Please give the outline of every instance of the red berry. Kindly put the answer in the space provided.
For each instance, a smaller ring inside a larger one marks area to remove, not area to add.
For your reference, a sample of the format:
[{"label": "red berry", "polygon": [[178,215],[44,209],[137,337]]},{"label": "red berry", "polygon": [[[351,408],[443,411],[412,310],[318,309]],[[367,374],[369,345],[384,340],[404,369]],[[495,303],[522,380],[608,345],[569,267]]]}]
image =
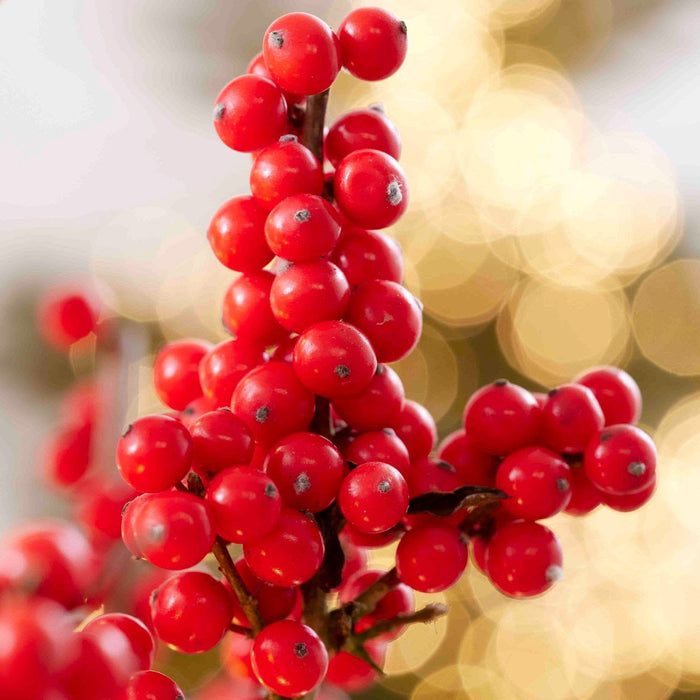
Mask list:
[{"label": "red berry", "polygon": [[184,694],[176,683],[166,675],[152,670],[138,672],[131,677],[127,687],[125,700],[185,700]]},{"label": "red berry", "polygon": [[413,529],[404,535],[399,544],[396,554],[396,567],[401,580],[415,590],[427,593],[439,592],[452,586],[460,578],[466,567],[468,559],[468,549],[466,537],[456,528],[444,525],[434,525]]},{"label": "red berry", "polygon": [[380,362],[393,362],[403,358],[411,352],[418,342],[422,328],[422,307],[415,297],[399,284],[385,280],[373,280],[359,285],[351,295],[345,319],[364,333],[370,342]]},{"label": "red berry", "polygon": [[348,424],[357,430],[364,431],[379,429],[393,425],[397,420],[404,403],[404,390],[400,378],[393,369],[384,365],[378,365],[374,376],[368,386],[358,394],[351,396],[338,396],[333,401],[333,407],[336,413]]},{"label": "red berry", "polygon": [[235,151],[252,152],[264,148],[280,137],[287,130],[287,105],[280,89],[270,80],[256,75],[246,74],[236,78],[225,87],[218,96],[214,110],[214,125],[219,136],[224,143]]},{"label": "red berry", "polygon": [[188,404],[182,412],[177,417],[188,430],[189,430],[199,417],[218,408],[211,399],[202,396]]},{"label": "red berry", "polygon": [[169,407],[176,410],[183,410],[188,404],[202,395],[202,390],[199,378],[199,364],[202,359],[212,348],[211,344],[200,340],[182,340],[169,343],[162,347],[155,360],[153,371],[154,385],[159,398]]},{"label": "red berry", "polygon": [[325,140],[325,155],[335,168],[349,154],[355,151],[365,149],[372,149],[386,153],[398,161],[401,153],[401,140],[399,132],[394,125],[386,116],[380,106],[363,109],[348,112],[338,119],[329,130]]},{"label": "red berry", "polygon": [[352,543],[348,538],[347,534],[344,529],[339,536],[339,540],[345,557],[342,572],[342,580],[346,581],[355,574],[367,568],[367,556],[365,551],[358,546]]},{"label": "red berry", "polygon": [[451,492],[464,484],[454,466],[446,461],[426,457],[412,463],[409,471],[408,482],[411,498],[430,492]]},{"label": "red berry", "polygon": [[209,505],[215,528],[220,536],[229,541],[241,544],[254,541],[268,533],[276,526],[281,510],[282,502],[278,489],[269,477],[253,467],[241,466],[228,468],[216,475],[207,489],[206,500]]},{"label": "red berry", "polygon": [[538,523],[525,521],[517,521],[500,526],[489,542],[486,559],[488,577],[502,593],[515,598],[523,598],[536,596],[546,591],[562,578],[562,550],[559,541],[554,533],[546,527]]},{"label": "red berry", "polygon": [[[335,654],[330,660],[326,677],[326,681],[350,693],[358,693],[371,687],[379,676],[378,672],[367,662],[345,651],[341,651]],[[374,664],[380,667],[384,664],[386,653],[386,644],[371,640],[364,646]]]},{"label": "red berry", "polygon": [[343,65],[352,75],[363,80],[374,81],[389,77],[401,67],[407,51],[407,31],[406,24],[398,19],[394,14],[384,9],[375,7],[356,8],[349,13],[341,24],[338,33],[342,53]]},{"label": "red berry", "polygon": [[410,467],[409,453],[404,444],[391,429],[384,429],[380,431],[372,431],[360,434],[343,450],[344,458],[356,465],[376,461],[389,464],[399,471],[404,477],[408,478]]},{"label": "red berry", "polygon": [[48,291],[41,299],[38,312],[38,326],[44,340],[51,346],[60,351],[65,351],[73,344],[95,330],[99,313],[96,301],[83,290],[67,288],[56,288]]},{"label": "red berry", "polygon": [[[407,399],[395,422],[391,426],[400,440],[405,444],[411,460],[416,460],[429,455],[437,441],[437,429],[434,420],[426,408],[417,402]],[[459,466],[455,465],[459,471]]]},{"label": "red berry", "polygon": [[74,425],[62,428],[49,437],[42,451],[42,467],[43,475],[52,486],[64,488],[73,486],[84,477],[90,467],[92,427],[89,423],[81,425]]},{"label": "red berry", "polygon": [[403,280],[404,271],[401,251],[397,242],[382,232],[368,231],[354,227],[342,227],[340,239],[332,253],[330,259],[339,267],[346,277],[351,287],[376,279],[383,279],[400,284]]},{"label": "red berry", "polygon": [[596,508],[602,501],[604,494],[591,483],[586,474],[581,459],[570,462],[570,479],[572,494],[569,502],[564,510],[567,514],[575,516],[581,516],[586,515]]},{"label": "red berry", "polygon": [[590,440],[584,452],[584,466],[586,474],[595,487],[606,493],[620,496],[637,493],[648,488],[655,480],[657,455],[655,445],[649,436],[640,429],[630,425],[618,425],[605,428]]},{"label": "red berry", "polygon": [[582,453],[591,437],[604,426],[604,416],[592,392],[586,387],[575,384],[566,384],[550,391],[548,400],[542,411],[542,436],[546,445],[557,452],[572,454]]},{"label": "red berry", "polygon": [[272,260],[273,254],[266,242],[264,230],[267,213],[253,196],[238,196],[229,200],[217,210],[208,228],[208,240],[217,259],[227,268],[246,273],[253,273],[259,271]]},{"label": "red berry", "polygon": [[133,554],[161,568],[175,570],[186,569],[199,563],[212,548],[215,538],[215,532],[209,511],[203,500],[189,493],[171,491],[155,494],[144,494],[128,504],[123,514],[122,529],[123,540]]},{"label": "red berry", "polygon": [[266,31],[263,43],[263,53],[266,65],[276,84],[286,91],[301,95],[313,95],[323,92],[332,85],[341,67],[341,61],[336,37],[326,23],[311,14],[296,12],[284,15],[273,22]]},{"label": "red berry", "polygon": [[169,579],[153,592],[151,601],[152,619],[159,638],[182,651],[190,654],[204,652],[216,646],[227,630],[231,622],[233,611],[231,596],[225,586],[206,573],[200,572],[187,572]]},{"label": "red berry", "polygon": [[614,510],[621,512],[629,512],[637,510],[647,503],[656,491],[656,477],[651,484],[641,491],[631,494],[617,495],[599,492],[603,503]]},{"label": "red berry", "polygon": [[348,282],[340,270],[333,264],[325,260],[293,264],[277,275],[271,287],[270,302],[273,314],[279,323],[289,331],[301,333],[315,323],[339,319],[345,311],[350,295]]},{"label": "red berry", "polygon": [[266,221],[265,232],[267,243],[275,254],[286,260],[293,262],[302,262],[313,261],[330,253],[336,245],[340,235],[340,226],[335,217],[335,211],[324,199],[314,194],[301,194],[288,197],[275,206]]},{"label": "red berry", "polygon": [[313,395],[299,380],[292,367],[280,362],[271,362],[252,370],[241,380],[233,394],[232,405],[233,412],[240,417],[252,432],[256,442],[271,445],[289,434],[305,430],[309,427],[315,411],[315,400]]},{"label": "red berry", "polygon": [[406,513],[409,497],[407,484],[400,472],[388,464],[380,462],[368,462],[358,466],[345,477],[338,493],[338,500],[341,511],[351,525],[364,532],[373,533],[385,532],[398,524]]},{"label": "red berry", "polygon": [[598,402],[605,418],[605,426],[628,423],[636,423],[641,415],[642,403],[641,391],[633,378],[623,370],[615,367],[605,366],[589,370],[579,376],[573,381],[590,389]]},{"label": "red berry", "polygon": [[278,344],[276,348],[270,353],[270,360],[280,362],[284,362],[291,365],[293,361],[293,353],[298,337],[297,335],[292,335]]},{"label": "red berry", "polygon": [[251,461],[254,451],[254,443],[252,433],[243,422],[228,409],[219,409],[202,415],[192,424],[190,429],[194,450],[194,460],[209,472],[219,472],[228,467],[247,464]]},{"label": "red berry", "polygon": [[334,180],[334,191],[339,208],[355,225],[369,229],[383,229],[397,222],[408,206],[409,191],[406,177],[398,162],[385,153],[371,149],[362,149],[349,154],[341,161],[336,170]]},{"label": "red berry", "polygon": [[[262,51],[256,54],[249,64],[246,72],[255,75],[273,80],[271,75],[265,63],[263,52]],[[287,92],[282,90],[289,109],[298,104],[304,104],[306,97]]]},{"label": "red berry", "polygon": [[284,507],[276,528],[255,542],[245,545],[244,550],[246,562],[254,574],[263,580],[282,586],[292,586],[299,585],[311,579],[321,566],[324,554],[324,543],[318,527],[312,517]]},{"label": "red berry", "polygon": [[515,517],[530,520],[537,520],[550,517],[562,511],[568,503],[572,493],[569,467],[559,455],[547,449],[538,447],[527,447],[512,453],[498,466],[495,485],[509,496],[503,503],[503,507]]},{"label": "red berry", "polygon": [[319,195],[323,192],[324,182],[322,166],[311,151],[299,142],[295,136],[287,135],[260,152],[255,159],[250,174],[250,187],[253,195],[260,205],[269,211],[289,196],[304,194]]},{"label": "red berry", "polygon": [[352,325],[338,321],[325,321],[310,327],[300,336],[295,347],[293,366],[301,381],[316,394],[331,398],[356,394],[362,391],[369,385],[376,370],[377,363],[375,354],[367,338]]},{"label": "red berry", "polygon": [[131,653],[134,657],[133,665],[139,670],[144,671],[150,668],[154,658],[155,650],[155,642],[151,633],[142,621],[134,617],[120,613],[110,613],[101,615],[89,621],[83,629],[84,633],[101,640],[103,644],[115,648],[120,646],[120,654],[126,654]]},{"label": "red berry", "polygon": [[334,501],[341,483],[345,475],[345,463],[338,449],[327,438],[308,432],[300,432],[285,437],[270,450],[265,462],[265,471],[279,488],[285,505],[300,510],[305,510],[315,513],[325,509]]},{"label": "red berry", "polygon": [[169,489],[182,480],[189,470],[192,460],[193,445],[191,436],[183,424],[177,420],[164,415],[153,415],[140,418],[129,425],[118,442],[116,454],[118,469],[123,479],[137,491],[155,493]]},{"label": "red berry", "polygon": [[223,310],[223,322],[229,331],[244,342],[261,346],[274,345],[287,337],[287,333],[274,318],[270,305],[270,289],[276,276],[264,270],[258,273],[239,277],[228,289],[224,297]]},{"label": "red berry", "polygon": [[219,653],[221,664],[226,673],[235,678],[256,681],[250,658],[253,643],[253,639],[241,634],[231,632],[224,637],[219,649]]},{"label": "red berry", "polygon": [[298,622],[290,620],[281,620],[265,627],[256,637],[251,654],[253,668],[260,682],[272,691],[285,697],[302,697],[318,686],[325,676],[328,666],[328,654],[322,641],[312,629]]},{"label": "red berry", "polygon": [[125,504],[137,496],[138,492],[120,480],[113,482],[100,480],[81,493],[78,502],[77,518],[88,531],[95,540],[103,539],[116,540],[121,539],[121,514]]},{"label": "red berry", "polygon": [[382,533],[367,533],[360,530],[348,523],[344,527],[341,533],[353,546],[364,548],[381,548],[396,541],[403,533],[405,529],[402,525],[397,525],[396,527]]},{"label": "red berry", "polygon": [[461,484],[468,485],[485,486],[489,487],[494,485],[497,461],[493,456],[489,455],[478,448],[471,436],[468,436],[464,430],[457,430],[450,434],[441,442],[437,452],[437,457],[453,465],[459,477]]},{"label": "red berry", "polygon": [[519,449],[536,443],[540,426],[540,410],[535,399],[531,393],[520,387],[503,380],[499,380],[476,391],[467,402],[464,413],[464,426],[467,434],[471,435],[478,448],[491,455],[502,456]]}]

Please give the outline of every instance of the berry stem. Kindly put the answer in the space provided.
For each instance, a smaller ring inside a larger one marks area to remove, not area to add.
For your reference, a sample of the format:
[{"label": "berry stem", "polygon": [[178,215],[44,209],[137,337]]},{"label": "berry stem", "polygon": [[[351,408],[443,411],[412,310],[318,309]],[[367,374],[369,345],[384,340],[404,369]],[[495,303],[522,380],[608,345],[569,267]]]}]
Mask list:
[{"label": "berry stem", "polygon": [[418,623],[427,623],[432,622],[447,614],[447,608],[444,604],[438,603],[433,603],[411,614],[402,614],[390,619],[381,620],[372,627],[361,633],[354,635],[361,645],[362,644],[381,635],[404,625]]},{"label": "berry stem", "polygon": [[330,408],[330,400],[320,396],[316,396],[316,406],[314,416],[311,427],[311,431],[320,435],[330,440],[333,438],[332,424]]},{"label": "berry stem", "polygon": [[321,165],[323,162],[323,136],[326,109],[328,103],[330,88],[321,93],[307,97],[306,115],[305,116],[302,134],[302,142],[316,157]]},{"label": "berry stem", "polygon": [[396,568],[392,568],[354,600],[347,604],[345,607],[352,620],[356,621],[363,616],[373,611],[379,601],[387,593],[397,586],[400,582]]}]

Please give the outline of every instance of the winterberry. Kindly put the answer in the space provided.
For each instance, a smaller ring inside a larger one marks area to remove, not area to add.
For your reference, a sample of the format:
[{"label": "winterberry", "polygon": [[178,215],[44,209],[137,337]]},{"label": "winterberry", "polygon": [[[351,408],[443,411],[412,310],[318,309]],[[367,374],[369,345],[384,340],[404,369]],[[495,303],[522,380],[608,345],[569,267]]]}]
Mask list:
[{"label": "winterberry", "polygon": [[573,382],[587,387],[592,391],[604,415],[606,426],[627,423],[634,424],[640,419],[642,404],[641,392],[635,380],[625,371],[615,367],[605,366],[589,370],[578,376]]},{"label": "winterberry", "polygon": [[597,506],[601,504],[604,494],[591,483],[587,476],[581,459],[577,458],[569,461],[570,470],[571,498],[564,510],[567,514],[575,516],[581,516],[586,515],[594,510]]},{"label": "winterberry", "polygon": [[89,621],[83,629],[84,633],[102,640],[104,644],[114,647],[121,646],[119,654],[127,654],[131,652],[136,659],[132,662],[138,670],[144,671],[150,668],[155,654],[155,642],[151,633],[142,621],[134,617],[120,613],[111,613],[101,615]]},{"label": "winterberry", "polygon": [[192,401],[202,395],[198,369],[200,361],[212,347],[210,343],[198,340],[182,340],[169,343],[161,348],[156,358],[153,369],[153,378],[156,391],[160,399],[169,407],[176,410],[182,410]]},{"label": "winterberry", "polygon": [[190,428],[193,446],[193,456],[195,461],[209,472],[219,472],[231,466],[248,464],[253,457],[254,449],[254,443],[252,434],[243,421],[225,408],[203,414],[194,422]]},{"label": "winterberry", "polygon": [[167,676],[161,673],[150,670],[137,672],[130,679],[127,687],[125,700],[185,700],[184,694],[177,684]]},{"label": "winterberry", "polygon": [[414,461],[411,465],[407,481],[411,498],[430,492],[452,492],[464,483],[455,467],[446,461],[428,457]]},{"label": "winterberry", "polygon": [[[371,687],[377,679],[379,674],[374,667],[367,662],[348,652],[342,651],[337,653],[330,659],[326,677],[326,681],[349,693],[358,693]],[[387,643],[371,640],[364,646],[374,664],[381,668],[385,663]]]},{"label": "winterberry", "polygon": [[99,312],[96,300],[84,290],[68,288],[56,288],[48,291],[40,301],[38,312],[38,327],[44,340],[51,346],[60,351],[65,351],[74,343],[85,337],[96,329]]},{"label": "winterberry", "polygon": [[614,510],[621,512],[629,512],[637,510],[647,503],[656,491],[656,477],[650,485],[640,491],[630,494],[618,495],[600,492],[603,503]]},{"label": "winterberry", "polygon": [[408,478],[410,467],[409,451],[393,430],[389,429],[384,429],[377,431],[371,431],[357,435],[343,451],[344,458],[355,464],[361,464],[367,462],[383,462],[389,464],[399,471],[404,477]]},{"label": "winterberry", "polygon": [[64,488],[73,486],[85,476],[91,465],[92,426],[88,424],[68,426],[60,429],[47,439],[42,451],[42,465],[43,475],[52,486]]},{"label": "winterberry", "polygon": [[[407,399],[404,404],[396,420],[391,426],[400,440],[405,444],[411,460],[416,460],[428,456],[433,449],[437,441],[437,429],[434,420],[428,410],[418,402]],[[459,466],[455,465],[459,471]]]},{"label": "winterberry", "polygon": [[454,467],[462,484],[490,487],[494,484],[497,462],[495,458],[478,448],[473,438],[463,430],[457,430],[445,437],[438,447],[437,454],[438,459],[446,461]]}]

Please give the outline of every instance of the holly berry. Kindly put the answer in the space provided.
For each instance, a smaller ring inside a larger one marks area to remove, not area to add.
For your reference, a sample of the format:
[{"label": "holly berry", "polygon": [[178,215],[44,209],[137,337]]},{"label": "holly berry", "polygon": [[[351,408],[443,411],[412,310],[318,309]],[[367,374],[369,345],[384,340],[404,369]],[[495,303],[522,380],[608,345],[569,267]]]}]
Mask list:
[{"label": "holly berry", "polygon": [[64,352],[74,343],[85,337],[96,329],[99,312],[96,300],[84,290],[72,288],[56,288],[48,291],[43,297],[40,302],[37,321],[39,330],[44,340],[55,349]]},{"label": "holly berry", "polygon": [[150,668],[155,654],[155,642],[151,633],[142,621],[132,616],[119,613],[111,613],[101,615],[89,621],[87,625],[83,628],[83,632],[113,647],[121,647],[119,654],[131,653],[135,657],[133,663],[139,670],[144,671]]},{"label": "holly berry", "polygon": [[434,420],[426,408],[417,402],[407,399],[404,404],[395,422],[390,426],[407,449],[411,460],[416,460],[428,456],[433,449],[437,441],[437,429]]},{"label": "holly berry", "polygon": [[291,698],[302,697],[318,686],[325,676],[328,666],[328,654],[322,641],[310,627],[291,620],[281,620],[265,627],[256,637],[251,653],[252,666],[260,682],[275,693]]},{"label": "holly berry", "polygon": [[510,597],[521,598],[537,596],[552,587],[562,576],[562,550],[559,541],[552,531],[539,523],[524,521],[517,521],[500,526],[489,542],[486,557],[487,573],[493,584],[502,592]]},{"label": "holly berry", "polygon": [[131,486],[141,492],[155,493],[167,490],[183,479],[189,470],[192,460],[193,444],[190,434],[180,421],[164,415],[153,415],[140,418],[129,425],[117,444],[117,466],[122,477]]},{"label": "holly berry", "polygon": [[640,419],[642,405],[642,398],[638,385],[628,373],[621,369],[609,366],[605,366],[589,370],[578,376],[573,382],[587,387],[592,391],[604,415],[606,426],[627,423],[634,424]]},{"label": "holly berry", "polygon": [[76,517],[89,532],[94,541],[105,540],[119,540],[121,536],[121,515],[124,505],[137,496],[138,492],[120,480],[113,481],[97,481],[90,484],[78,495]]},{"label": "holly berry", "polygon": [[586,474],[595,487],[608,494],[622,496],[637,493],[650,487],[655,480],[657,455],[655,446],[650,437],[640,429],[630,425],[617,425],[605,428],[592,438],[586,447],[584,455],[584,466]]},{"label": "holly berry", "polygon": [[497,462],[493,456],[489,455],[478,448],[473,438],[463,430],[457,430],[450,434],[441,442],[437,452],[437,457],[453,466],[462,484],[490,487],[494,484]]},{"label": "holly berry", "polygon": [[126,696],[125,700],[185,700],[184,694],[176,683],[166,675],[151,670],[137,672],[130,679],[126,691]]},{"label": "holly berry", "polygon": [[[326,681],[349,693],[359,693],[371,687],[377,679],[379,675],[375,668],[365,661],[345,651],[341,651],[335,654],[330,660],[326,677]],[[387,647],[386,643],[371,640],[365,644],[365,648],[374,664],[381,668],[385,662]]]},{"label": "holly berry", "polygon": [[603,493],[593,485],[587,476],[581,459],[576,459],[569,462],[570,468],[571,498],[564,510],[567,514],[575,516],[581,516],[586,515],[591,512],[599,505],[603,502]]},{"label": "holly berry", "polygon": [[340,70],[341,60],[337,38],[325,22],[310,14],[296,12],[284,15],[273,22],[266,31],[263,42],[263,53],[266,65],[275,83],[285,91],[301,95],[313,95],[323,92],[331,86]]},{"label": "holly berry", "polygon": [[384,462],[394,467],[406,478],[408,478],[410,467],[410,460],[408,450],[392,429],[383,429],[379,431],[370,431],[356,436],[348,446],[344,449],[343,454],[348,461],[357,465],[367,462]]},{"label": "holly berry", "polygon": [[399,284],[403,281],[404,271],[400,248],[397,242],[382,232],[370,231],[350,226],[343,226],[340,238],[329,259],[341,269],[351,287],[376,279],[383,279]]},{"label": "holly berry", "polygon": [[166,344],[159,352],[154,363],[153,373],[154,385],[159,398],[169,407],[176,410],[183,410],[189,403],[202,395],[202,390],[199,378],[199,364],[202,359],[211,349],[211,344],[198,340],[183,340]]},{"label": "holly berry", "polygon": [[201,415],[190,427],[190,433],[192,437],[194,460],[209,472],[219,472],[228,467],[247,464],[251,461],[254,451],[254,443],[252,433],[239,417],[235,416],[227,407]]},{"label": "holly berry", "polygon": [[451,492],[464,484],[454,466],[445,461],[427,457],[417,460],[411,464],[408,480],[409,490],[411,498],[430,492]]},{"label": "holly berry", "polygon": [[45,477],[51,485],[62,488],[71,487],[81,480],[89,470],[90,466],[92,435],[92,427],[88,424],[73,425],[60,429],[48,439],[42,450],[42,469]]},{"label": "holly berry", "polygon": [[599,492],[603,503],[614,510],[621,512],[629,512],[637,510],[647,503],[656,491],[656,477],[651,484],[639,492],[621,495],[616,495],[607,493]]},{"label": "holly berry", "polygon": [[542,436],[546,445],[556,451],[571,454],[582,453],[590,438],[604,426],[604,416],[594,395],[588,388],[577,384],[566,384],[550,391],[547,402],[542,410]]}]

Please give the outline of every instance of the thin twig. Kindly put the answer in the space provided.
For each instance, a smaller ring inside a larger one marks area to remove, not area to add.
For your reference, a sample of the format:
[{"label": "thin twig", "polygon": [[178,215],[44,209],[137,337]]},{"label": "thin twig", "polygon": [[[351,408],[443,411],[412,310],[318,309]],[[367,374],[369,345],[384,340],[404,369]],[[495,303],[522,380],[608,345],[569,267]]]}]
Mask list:
[{"label": "thin twig", "polygon": [[392,568],[370,586],[352,602],[346,605],[351,606],[351,617],[355,621],[366,614],[372,612],[382,597],[397,586],[400,582],[396,568]]},{"label": "thin twig", "polygon": [[330,89],[321,93],[307,97],[307,103],[302,134],[302,143],[313,152],[321,165],[323,162],[323,135],[326,109],[328,102]]},{"label": "thin twig", "polygon": [[361,633],[354,635],[361,644],[394,630],[405,625],[417,623],[427,623],[432,622],[447,614],[447,608],[444,604],[438,603],[428,605],[414,613],[397,615],[395,618],[380,620],[370,628]]}]

